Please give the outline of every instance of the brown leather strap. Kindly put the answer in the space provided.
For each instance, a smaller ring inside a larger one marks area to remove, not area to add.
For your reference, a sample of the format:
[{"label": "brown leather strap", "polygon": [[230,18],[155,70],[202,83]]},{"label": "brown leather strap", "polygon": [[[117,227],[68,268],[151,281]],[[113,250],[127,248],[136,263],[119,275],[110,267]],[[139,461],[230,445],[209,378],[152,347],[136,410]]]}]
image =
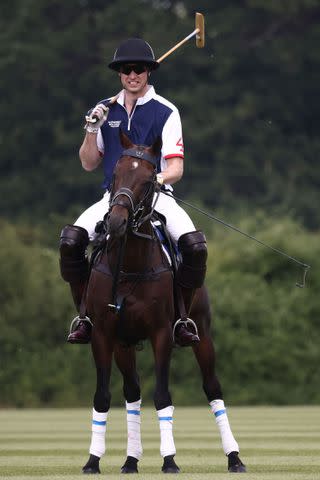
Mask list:
[{"label": "brown leather strap", "polygon": [[87,281],[84,288],[83,292],[79,309],[79,318],[85,318],[86,316],[86,297],[88,285],[88,281]]},{"label": "brown leather strap", "polygon": [[[161,265],[156,268],[148,271],[142,272],[126,272],[120,271],[120,282],[133,282],[138,280],[143,281],[147,281],[156,280],[159,274],[164,272],[171,271],[171,268],[163,265]],[[93,269],[108,276],[113,276],[108,265],[109,264],[99,263],[93,267]]]},{"label": "brown leather strap", "polygon": [[177,282],[175,282],[175,286],[177,298],[177,303],[181,321],[185,321],[188,317],[186,312],[184,300],[181,287],[180,286]]}]

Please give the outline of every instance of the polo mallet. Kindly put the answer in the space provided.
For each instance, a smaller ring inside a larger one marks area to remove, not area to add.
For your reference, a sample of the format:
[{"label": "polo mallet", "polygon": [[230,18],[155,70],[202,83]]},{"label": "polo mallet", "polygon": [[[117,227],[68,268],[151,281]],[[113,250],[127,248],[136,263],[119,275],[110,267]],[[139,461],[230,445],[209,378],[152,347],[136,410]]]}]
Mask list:
[{"label": "polo mallet", "polygon": [[190,39],[196,35],[196,46],[199,48],[203,48],[205,44],[205,33],[204,16],[200,13],[196,11],[195,18],[195,30],[182,40],[174,46],[157,60],[158,63],[162,62],[166,58],[170,55],[176,50]]},{"label": "polo mallet", "polygon": [[[160,63],[166,58],[179,48],[190,39],[195,36],[196,38],[196,46],[199,48],[203,48],[205,44],[205,33],[204,16],[200,13],[196,11],[195,18],[195,30],[182,40],[174,46],[157,60],[158,63]],[[115,103],[119,96],[120,92],[110,99],[105,106],[106,107]],[[98,120],[97,116],[93,116],[92,119],[88,120],[91,123],[95,124]]]}]

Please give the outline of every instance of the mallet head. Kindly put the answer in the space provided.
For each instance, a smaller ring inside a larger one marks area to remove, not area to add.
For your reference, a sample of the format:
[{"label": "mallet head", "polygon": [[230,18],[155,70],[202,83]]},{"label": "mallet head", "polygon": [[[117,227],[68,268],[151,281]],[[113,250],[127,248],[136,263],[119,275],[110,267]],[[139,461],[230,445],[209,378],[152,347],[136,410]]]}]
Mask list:
[{"label": "mallet head", "polygon": [[196,35],[196,46],[199,48],[203,48],[205,44],[205,32],[204,17],[201,13],[197,12],[195,16],[195,29],[198,30],[198,31]]}]

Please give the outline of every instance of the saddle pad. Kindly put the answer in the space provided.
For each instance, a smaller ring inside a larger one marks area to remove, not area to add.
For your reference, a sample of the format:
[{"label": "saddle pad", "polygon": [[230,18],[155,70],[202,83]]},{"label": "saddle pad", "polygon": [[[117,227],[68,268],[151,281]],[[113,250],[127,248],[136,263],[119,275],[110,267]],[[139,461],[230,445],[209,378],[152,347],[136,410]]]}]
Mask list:
[{"label": "saddle pad", "polygon": [[[160,242],[162,249],[168,260],[170,266],[172,266],[172,261],[170,253],[170,249],[168,244],[167,239],[163,232],[163,228],[160,221],[151,221],[152,225],[157,236]],[[179,254],[177,247],[178,246],[174,243],[173,242],[174,254],[175,254],[177,258]]]}]

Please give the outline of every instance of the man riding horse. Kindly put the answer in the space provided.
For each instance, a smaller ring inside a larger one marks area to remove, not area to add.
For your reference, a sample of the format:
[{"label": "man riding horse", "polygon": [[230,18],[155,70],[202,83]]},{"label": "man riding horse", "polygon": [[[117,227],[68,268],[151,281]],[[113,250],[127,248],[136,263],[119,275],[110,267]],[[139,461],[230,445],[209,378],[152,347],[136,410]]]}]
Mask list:
[{"label": "man riding horse", "polygon": [[[152,145],[159,136],[162,140],[162,149],[157,160],[157,180],[162,190],[157,201],[156,210],[165,217],[167,229],[172,240],[177,243],[182,259],[177,272],[177,282],[181,290],[187,316],[190,310],[195,290],[203,285],[206,269],[207,250],[205,237],[201,231],[197,230],[189,216],[170,195],[164,194],[172,191],[171,185],[182,179],[184,159],[182,128],[178,109],[170,102],[156,93],[154,87],[148,83],[151,72],[159,67],[150,44],[141,39],[131,38],[121,43],[108,67],[118,72],[123,88],[115,102],[110,106],[110,99],[100,101],[86,117],[85,135],[79,154],[83,168],[88,171],[94,170],[102,161],[104,172],[104,181],[103,186],[105,193],[102,199],[84,211],[74,224],[65,226],[61,233],[60,246],[62,278],[70,284],[76,308],[79,309],[85,291],[89,273],[89,265],[87,255],[87,246],[96,238],[95,226],[109,210],[110,189],[115,165],[123,150],[119,137],[119,127],[136,145]],[[76,317],[75,327],[68,336],[68,343],[90,343],[92,325],[89,319]],[[178,322],[175,332],[175,342],[181,346],[188,346],[199,342],[199,336],[187,322]],[[92,118],[97,119],[96,123],[91,123]]]}]

